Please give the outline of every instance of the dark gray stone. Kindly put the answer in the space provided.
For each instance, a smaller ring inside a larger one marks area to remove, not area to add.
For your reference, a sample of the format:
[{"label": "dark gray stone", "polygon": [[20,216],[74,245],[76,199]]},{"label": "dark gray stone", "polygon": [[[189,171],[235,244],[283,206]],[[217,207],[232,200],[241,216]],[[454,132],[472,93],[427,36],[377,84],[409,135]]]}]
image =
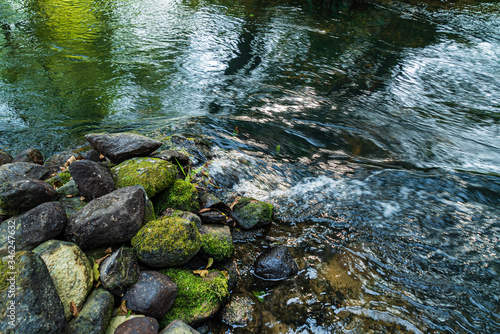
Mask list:
[{"label": "dark gray stone", "polygon": [[202,208],[214,208],[222,210],[226,209],[226,205],[214,195],[208,192],[201,192],[199,197],[200,201],[200,204]]},{"label": "dark gray stone", "polygon": [[69,222],[65,230],[65,235],[67,239],[77,244],[81,249],[91,249],[123,242],[130,240],[140,229],[144,220],[145,210],[144,190],[139,186],[132,186],[119,189],[113,192],[93,200],[77,213],[71,217]]},{"label": "dark gray stone", "polygon": [[92,161],[97,162],[101,162],[100,153],[93,149],[88,151],[83,155],[83,159]]},{"label": "dark gray stone", "polygon": [[5,164],[10,163],[13,161],[13,157],[8,153],[2,150],[0,150],[0,166]]},{"label": "dark gray stone", "polygon": [[110,171],[104,166],[95,162],[87,160],[79,160],[70,164],[69,169],[71,175],[77,186],[80,195],[84,197],[85,199],[90,200],[100,197],[111,192],[116,188]]},{"label": "dark gray stone", "polygon": [[69,219],[86,205],[88,204],[87,202],[82,200],[81,198],[77,197],[68,198],[64,197],[64,198],[59,199],[59,203],[63,206],[66,212],[68,219]]},{"label": "dark gray stone", "polygon": [[151,155],[151,157],[153,157],[172,162],[175,166],[179,166],[179,164],[184,167],[185,166],[189,165],[190,160],[188,156],[181,152],[173,150],[164,150]]},{"label": "dark gray stone", "polygon": [[113,294],[101,288],[93,290],[85,302],[78,316],[69,323],[69,333],[104,334],[111,320],[114,302]]},{"label": "dark gray stone", "polygon": [[118,163],[134,157],[144,157],[150,155],[163,144],[161,142],[141,135],[130,133],[106,134],[102,133],[100,134],[87,134],[85,137],[86,139],[96,151],[109,158],[113,162]]},{"label": "dark gray stone", "polygon": [[20,180],[10,182],[6,182],[0,185],[0,208],[4,210],[7,213],[13,215],[18,215],[43,203],[51,201],[55,198],[56,194],[55,190],[47,183],[43,181],[31,179],[24,180]]},{"label": "dark gray stone", "polygon": [[286,246],[278,245],[266,250],[259,255],[254,265],[254,275],[262,279],[269,280],[281,280],[295,275],[298,271],[298,266]]},{"label": "dark gray stone", "polygon": [[[0,333],[10,334],[23,333],[52,334],[60,334],[65,332],[65,318],[63,306],[44,262],[40,257],[32,252],[26,251],[17,252],[14,258],[15,266],[14,271],[18,273],[15,279],[15,298],[9,298],[9,294],[13,292],[8,288],[0,292]],[[0,273],[0,279],[4,281],[11,278],[8,270],[12,268],[6,267]],[[15,299],[15,319],[12,326],[9,324],[12,307],[10,303]]]},{"label": "dark gray stone", "polygon": [[141,317],[139,318],[135,318],[128,320],[117,327],[114,334],[158,334],[159,326],[158,321],[151,317]]},{"label": "dark gray stone", "polygon": [[117,251],[113,253],[102,262],[100,266],[100,279],[104,288],[121,297],[131,285],[135,284],[138,280],[140,275],[140,271],[137,259],[133,250],[129,248],[122,247]]},{"label": "dark gray stone", "polygon": [[211,209],[207,211],[201,210],[198,214],[203,224],[227,224],[227,221],[228,217],[222,212],[217,209]]},{"label": "dark gray stone", "polygon": [[4,182],[25,179],[33,179],[44,180],[50,177],[52,172],[50,168],[37,164],[26,162],[14,162],[16,163],[11,163],[0,166],[0,182]]},{"label": "dark gray stone", "polygon": [[8,226],[14,224],[16,228],[15,238],[16,242],[15,246],[17,251],[24,250],[32,250],[37,246],[46,241],[54,238],[62,232],[67,222],[66,212],[60,203],[56,202],[46,202],[28,211],[22,215],[5,222],[0,225],[0,256],[6,256],[8,247]]},{"label": "dark gray stone", "polygon": [[54,167],[58,169],[66,164],[66,163],[72,156],[76,158],[80,158],[80,154],[74,150],[67,150],[52,156],[48,159],[46,160],[45,165],[49,167],[54,168]]},{"label": "dark gray stone", "polygon": [[145,271],[141,273],[139,280],[125,293],[121,300],[126,300],[126,307],[136,312],[155,318],[161,318],[166,314],[173,304],[178,292],[176,284],[171,281],[167,276],[155,271]]},{"label": "dark gray stone", "polygon": [[40,151],[34,148],[30,148],[25,150],[24,150],[14,157],[13,160],[15,162],[26,162],[33,163],[41,165],[43,165],[44,161],[44,157]]},{"label": "dark gray stone", "polygon": [[182,321],[180,320],[174,320],[158,334],[200,334],[200,333]]}]

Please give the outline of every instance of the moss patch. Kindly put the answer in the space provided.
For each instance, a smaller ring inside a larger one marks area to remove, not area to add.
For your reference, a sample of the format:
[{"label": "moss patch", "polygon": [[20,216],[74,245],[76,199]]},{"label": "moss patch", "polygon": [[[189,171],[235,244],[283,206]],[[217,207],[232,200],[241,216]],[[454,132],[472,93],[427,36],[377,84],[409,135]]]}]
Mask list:
[{"label": "moss patch", "polygon": [[67,169],[67,170],[59,172],[59,173],[46,181],[47,182],[51,185],[56,187],[57,188],[58,188],[66,184],[71,179],[71,175],[69,171],[69,169]]},{"label": "moss patch", "polygon": [[209,270],[209,274],[205,277],[201,277],[192,273],[190,270],[184,269],[171,268],[159,271],[168,276],[177,286],[179,292],[172,307],[166,315],[161,319],[160,324],[165,326],[175,319],[179,319],[191,325],[193,325],[206,319],[216,313],[219,308],[229,295],[228,286],[228,282],[224,275],[220,272],[215,270]]},{"label": "moss patch", "polygon": [[212,258],[216,261],[221,262],[229,260],[233,256],[235,249],[229,232],[229,238],[220,233],[214,232],[216,233],[210,233],[202,234],[202,250],[205,255]]},{"label": "moss patch", "polygon": [[269,203],[258,201],[252,198],[241,198],[238,202],[233,208],[233,212],[232,216],[238,223],[241,227],[245,229],[249,229],[262,226],[271,223],[272,219],[273,210],[273,206]]},{"label": "moss patch", "polygon": [[187,211],[195,212],[199,210],[199,204],[197,200],[198,196],[198,193],[194,185],[190,183],[183,180],[177,179],[169,189],[159,194],[154,200],[156,210],[156,214],[159,216],[161,212],[169,208],[180,210]]},{"label": "moss patch", "polygon": [[166,189],[173,184],[177,171],[176,167],[169,162],[160,159],[152,158],[135,158],[123,162],[120,164],[112,168],[113,177],[117,188],[121,188],[129,186],[140,185],[144,187],[149,198]]}]

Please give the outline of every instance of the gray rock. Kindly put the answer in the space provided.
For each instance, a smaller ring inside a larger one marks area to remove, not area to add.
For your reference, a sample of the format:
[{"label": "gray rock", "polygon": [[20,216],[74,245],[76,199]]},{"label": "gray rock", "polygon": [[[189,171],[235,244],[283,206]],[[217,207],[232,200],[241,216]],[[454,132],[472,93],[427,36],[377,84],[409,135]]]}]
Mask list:
[{"label": "gray rock", "polygon": [[166,314],[173,304],[178,292],[176,284],[171,281],[167,276],[155,271],[145,271],[141,273],[139,280],[125,293],[121,300],[126,300],[126,307],[136,312],[155,318],[161,318]]},{"label": "gray rock", "polygon": [[92,161],[96,162],[100,162],[101,160],[99,152],[96,151],[92,149],[92,150],[87,151],[83,156],[83,159]]},{"label": "gray rock", "polygon": [[214,195],[210,193],[205,191],[200,193],[200,203],[202,208],[210,208],[225,209],[226,205],[219,199]]},{"label": "gray rock", "polygon": [[227,261],[231,259],[234,253],[234,247],[230,229],[228,226],[218,225],[207,225],[202,226],[200,230],[201,237],[202,241],[202,247],[201,249],[206,257],[212,257],[215,261],[219,262],[223,262]]},{"label": "gray rock", "polygon": [[37,246],[46,241],[56,237],[62,232],[67,222],[66,212],[60,203],[54,202],[48,202],[40,205],[18,217],[9,220],[0,224],[0,256],[7,256],[8,244],[8,237],[10,234],[9,226],[15,226],[15,243],[16,251],[25,250],[32,250]]},{"label": "gray rock", "polygon": [[59,199],[59,203],[63,206],[69,219],[74,215],[86,205],[88,204],[87,202],[78,197],[73,197],[69,198],[66,197]]},{"label": "gray rock", "polygon": [[128,320],[117,327],[114,334],[158,334],[159,326],[158,321],[151,317],[141,317],[139,318],[135,318]]},{"label": "gray rock", "polygon": [[76,184],[79,191],[79,194],[88,200],[94,199],[109,193],[115,189],[115,185],[111,173],[107,168],[100,164],[89,160],[79,160],[70,164],[69,169],[72,177]]},{"label": "gray rock", "polygon": [[113,295],[107,291],[101,288],[93,290],[85,302],[78,316],[69,323],[69,333],[104,334],[111,320],[114,302]]},{"label": "gray rock", "polygon": [[58,169],[64,165],[72,156],[76,158],[77,158],[81,155],[76,151],[78,150],[68,150],[54,155],[47,159],[45,163],[45,166]]},{"label": "gray rock", "polygon": [[237,333],[259,333],[262,325],[262,308],[259,301],[254,300],[251,296],[245,295],[233,295],[222,311],[222,321],[231,327],[232,327],[232,332]]},{"label": "gray rock", "polygon": [[26,162],[33,163],[41,165],[44,163],[44,158],[41,152],[38,150],[34,148],[29,148],[24,150],[14,157],[13,160],[15,162]]},{"label": "gray rock", "polygon": [[78,246],[72,243],[56,240],[51,240],[42,244],[32,251],[39,255],[45,263],[56,288],[58,294],[63,304],[66,319],[69,320],[72,316],[70,305],[72,301],[79,309],[83,304],[86,297],[92,288],[93,278],[92,268],[87,258]]},{"label": "gray rock", "polygon": [[228,217],[222,212],[220,210],[216,209],[211,209],[207,211],[204,210],[200,210],[198,214],[203,224],[227,224]]},{"label": "gray rock", "polygon": [[176,210],[170,209],[166,209],[168,210],[165,210],[162,216],[173,217],[178,217],[194,223],[199,230],[202,226],[202,222],[199,216],[191,212],[187,211]]},{"label": "gray rock", "polygon": [[37,164],[26,162],[16,162],[14,163],[10,163],[0,166],[0,182],[12,181],[26,179],[33,179],[44,180],[51,176],[52,172],[50,168]]},{"label": "gray rock", "polygon": [[69,180],[67,183],[57,189],[56,192],[58,194],[66,196],[77,196],[79,193],[75,180]]},{"label": "gray rock", "polygon": [[139,186],[132,186],[119,189],[108,194],[93,200],[77,213],[71,217],[69,222],[65,230],[65,235],[67,239],[77,244],[83,249],[91,249],[127,241],[131,239],[140,229],[144,220],[145,212],[144,190]]},{"label": "gray rock", "polygon": [[[0,333],[12,334],[21,333],[54,334],[64,333],[65,325],[65,319],[63,306],[44,262],[38,255],[28,251],[17,252],[14,258],[15,266],[14,271],[18,272],[15,278],[15,298],[8,295],[13,293],[9,286],[0,290]],[[0,269],[0,278],[3,283],[11,277],[8,270]],[[15,312],[13,309],[11,301],[15,301]],[[14,312],[15,320],[11,319]],[[13,269],[6,266],[6,269]]]},{"label": "gray rock", "polygon": [[29,179],[17,181],[7,182],[0,185],[0,208],[4,210],[7,214],[16,215],[20,214],[23,212],[31,209],[45,202],[51,201],[55,198],[56,192],[48,183],[38,180]]},{"label": "gray rock", "polygon": [[0,150],[0,166],[6,164],[11,163],[13,161],[13,157],[8,153],[2,150]]},{"label": "gray rock", "polygon": [[258,201],[253,198],[242,197],[238,199],[236,204],[233,205],[232,212],[232,217],[240,227],[247,230],[263,226],[272,223],[273,207],[271,204],[264,202]]},{"label": "gray rock", "polygon": [[198,334],[200,333],[182,321],[180,320],[174,320],[158,334]]},{"label": "gray rock", "polygon": [[110,323],[106,331],[106,334],[114,334],[118,326],[127,321],[134,318],[140,318],[145,316],[143,315],[129,315],[125,316],[116,316],[112,318],[111,319]]},{"label": "gray rock", "polygon": [[179,166],[179,163],[181,166],[185,166],[189,165],[190,161],[189,156],[181,152],[173,150],[164,150],[151,155],[151,157],[153,157],[172,162],[175,166]]},{"label": "gray rock", "polygon": [[267,249],[259,255],[254,265],[254,275],[265,280],[281,280],[295,275],[298,271],[298,266],[286,247],[282,245],[278,245],[271,248]]},{"label": "gray rock", "polygon": [[135,284],[138,280],[140,275],[140,271],[136,256],[132,249],[123,247],[113,253],[102,262],[100,266],[100,279],[104,288],[121,297],[131,285]]},{"label": "gray rock", "polygon": [[85,137],[86,139],[96,151],[109,158],[113,162],[118,163],[134,157],[142,157],[150,155],[152,153],[162,145],[162,143],[158,141],[141,135],[130,133],[106,134],[103,133],[99,134],[87,134]]}]

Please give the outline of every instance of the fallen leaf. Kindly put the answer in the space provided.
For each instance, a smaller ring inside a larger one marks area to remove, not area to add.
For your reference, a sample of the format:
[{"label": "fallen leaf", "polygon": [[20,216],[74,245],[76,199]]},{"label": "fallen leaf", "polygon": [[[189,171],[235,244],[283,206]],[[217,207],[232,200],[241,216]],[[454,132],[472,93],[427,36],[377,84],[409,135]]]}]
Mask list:
[{"label": "fallen leaf", "polygon": [[203,208],[205,209],[202,209],[198,212],[200,213],[202,213],[207,212],[212,210],[209,208]]},{"label": "fallen leaf", "polygon": [[126,300],[123,300],[119,308],[118,312],[118,316],[124,316],[129,315],[128,311],[126,304]]},{"label": "fallen leaf", "polygon": [[110,246],[107,250],[106,248],[105,254],[112,254],[113,252],[111,247]]},{"label": "fallen leaf", "polygon": [[105,159],[105,156],[102,154],[101,153],[99,157],[101,160]]},{"label": "fallen leaf", "polygon": [[85,197],[81,196],[83,197],[80,197],[81,202],[82,201],[85,201]]},{"label": "fallen leaf", "polygon": [[112,254],[106,254],[106,255],[100,258],[95,260],[95,263],[98,265],[100,265],[105,259],[111,255]]},{"label": "fallen leaf", "polygon": [[208,269],[213,265],[214,259],[210,257],[208,260],[208,263],[205,269]]},{"label": "fallen leaf", "polygon": [[66,195],[66,198],[72,198],[75,196],[73,195]]},{"label": "fallen leaf", "polygon": [[99,280],[100,276],[99,267],[99,263],[94,263],[93,267],[93,271],[94,279],[95,281]]},{"label": "fallen leaf", "polygon": [[240,201],[241,197],[237,197],[234,202],[230,205],[230,210],[233,211],[233,207]]},{"label": "fallen leaf", "polygon": [[74,302],[75,301],[71,301],[70,304],[70,310],[73,316],[76,317],[79,315],[79,311]]},{"label": "fallen leaf", "polygon": [[203,277],[207,276],[209,272],[207,271],[209,270],[204,269],[202,270],[195,270],[194,269],[193,274],[200,275],[202,277]]}]

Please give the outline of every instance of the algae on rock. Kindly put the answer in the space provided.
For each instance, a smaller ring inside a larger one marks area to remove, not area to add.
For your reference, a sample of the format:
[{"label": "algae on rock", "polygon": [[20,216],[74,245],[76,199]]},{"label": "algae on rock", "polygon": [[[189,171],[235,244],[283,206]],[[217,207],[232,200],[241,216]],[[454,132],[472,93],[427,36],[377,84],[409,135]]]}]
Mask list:
[{"label": "algae on rock", "polygon": [[155,206],[157,215],[159,216],[161,212],[169,208],[177,210],[196,212],[199,210],[198,193],[194,185],[181,179],[177,179],[170,188],[160,193],[155,199]]}]

